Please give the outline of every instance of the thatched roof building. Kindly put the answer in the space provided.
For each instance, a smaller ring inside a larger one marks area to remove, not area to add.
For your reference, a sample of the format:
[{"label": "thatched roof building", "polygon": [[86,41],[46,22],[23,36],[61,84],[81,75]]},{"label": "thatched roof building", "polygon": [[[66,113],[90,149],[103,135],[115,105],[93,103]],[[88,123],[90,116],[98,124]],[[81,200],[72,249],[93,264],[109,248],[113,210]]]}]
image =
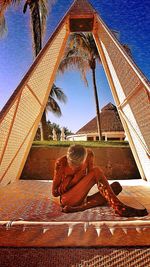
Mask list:
[{"label": "thatched roof building", "polygon": [[[123,140],[125,137],[124,129],[123,128],[117,109],[112,103],[108,103],[107,105],[103,107],[100,114],[101,126],[103,139],[107,141],[108,140]],[[85,125],[80,129],[75,133],[77,134],[68,137],[67,139],[70,140],[86,140],[84,141],[91,140],[98,140],[97,125],[97,121],[95,116],[94,118]]]}]

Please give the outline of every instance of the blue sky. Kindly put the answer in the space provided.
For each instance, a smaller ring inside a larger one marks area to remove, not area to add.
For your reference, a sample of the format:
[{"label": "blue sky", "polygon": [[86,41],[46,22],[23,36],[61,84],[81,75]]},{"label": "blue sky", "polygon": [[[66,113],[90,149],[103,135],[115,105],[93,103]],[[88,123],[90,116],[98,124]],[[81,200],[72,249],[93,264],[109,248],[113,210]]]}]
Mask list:
[{"label": "blue sky", "polygon": [[[137,0],[91,0],[90,2],[98,12],[109,28],[117,30],[120,32],[120,41],[129,45],[131,49],[134,60],[149,80],[150,78],[150,7],[149,0],[145,0],[141,1]],[[10,8],[6,14],[6,18],[8,30],[7,35],[0,40],[0,109],[2,108],[9,98],[32,63],[33,61],[29,14],[29,10],[25,16],[22,12],[22,7],[16,9]],[[95,116],[95,110],[94,99],[91,80],[91,73],[88,74],[89,87],[86,87],[80,77],[79,72],[71,71],[57,77],[55,83],[63,89],[68,98],[67,104],[60,105],[62,110],[63,115],[60,119],[49,113],[48,115],[49,121],[58,123],[61,126],[67,126],[71,131],[75,132]],[[47,25],[47,31],[45,36],[44,45],[72,2],[71,0],[57,0],[48,18]],[[100,107],[102,107],[109,102],[113,102],[112,96],[102,67],[98,66],[96,74],[98,91],[100,103]]]}]

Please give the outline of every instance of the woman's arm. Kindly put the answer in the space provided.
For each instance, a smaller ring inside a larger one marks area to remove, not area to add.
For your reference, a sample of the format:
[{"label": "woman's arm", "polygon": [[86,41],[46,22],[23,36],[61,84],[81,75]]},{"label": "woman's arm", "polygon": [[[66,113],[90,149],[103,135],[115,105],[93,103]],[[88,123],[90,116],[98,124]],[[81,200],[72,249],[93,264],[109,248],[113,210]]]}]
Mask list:
[{"label": "woman's arm", "polygon": [[54,174],[52,188],[52,193],[54,197],[57,197],[61,195],[60,192],[61,177],[62,173],[62,168],[61,159],[58,159],[55,164]]},{"label": "woman's arm", "polygon": [[94,154],[92,150],[88,150],[87,161],[87,171],[88,173],[93,169],[94,165]]}]

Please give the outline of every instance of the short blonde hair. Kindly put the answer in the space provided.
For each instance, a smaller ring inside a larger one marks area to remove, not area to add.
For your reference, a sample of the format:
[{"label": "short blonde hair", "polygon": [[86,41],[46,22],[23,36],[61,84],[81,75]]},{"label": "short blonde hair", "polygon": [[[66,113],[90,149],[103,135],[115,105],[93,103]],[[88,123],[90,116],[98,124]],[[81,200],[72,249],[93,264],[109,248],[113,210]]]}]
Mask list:
[{"label": "short blonde hair", "polygon": [[68,150],[67,153],[67,160],[73,165],[77,166],[81,164],[84,160],[87,154],[87,152],[85,148],[81,145],[71,145]]}]

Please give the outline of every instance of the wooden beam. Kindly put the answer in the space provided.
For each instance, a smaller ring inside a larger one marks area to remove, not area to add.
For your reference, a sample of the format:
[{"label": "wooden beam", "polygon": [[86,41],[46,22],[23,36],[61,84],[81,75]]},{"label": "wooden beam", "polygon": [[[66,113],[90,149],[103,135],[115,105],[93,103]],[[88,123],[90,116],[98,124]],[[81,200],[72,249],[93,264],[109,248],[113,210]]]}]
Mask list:
[{"label": "wooden beam", "polygon": [[[64,24],[60,30],[63,29],[64,25],[66,25],[66,33],[60,49],[59,54],[54,67],[45,95],[44,99],[43,104],[41,103],[32,90],[29,85],[26,84],[27,87],[32,93],[40,105],[40,111],[35,120],[35,121],[28,132],[23,141],[20,145],[14,156],[9,165],[6,169],[1,179],[3,185],[3,178],[5,184],[5,176],[9,169],[11,165],[17,156],[19,152],[23,145],[30,133],[31,130],[32,132],[32,134],[30,140],[28,144],[21,163],[17,174],[16,179],[19,179],[28,154],[31,146],[37,129],[45,107],[47,102],[48,97],[53,83],[55,78],[58,67],[65,48],[69,33],[68,26],[68,20],[66,20]],[[54,40],[52,40],[51,46],[52,44]]]},{"label": "wooden beam", "polygon": [[42,116],[44,109],[46,105],[49,94],[52,87],[52,85],[54,81],[58,67],[60,63],[61,57],[63,56],[65,47],[66,47],[66,43],[69,35],[68,22],[68,18],[66,21],[66,34],[61,47],[58,58],[57,59],[53,72],[51,77],[50,80],[47,90],[47,92],[44,99],[43,104],[41,107],[40,113],[35,121],[34,125],[34,129],[29,143],[28,144],[25,154],[17,175],[17,179],[19,179],[23,168],[28,154],[30,150],[35,134],[38,127],[38,125]]},{"label": "wooden beam", "polygon": [[22,96],[22,91],[21,91],[18,97],[18,101],[16,105],[16,106],[12,120],[9,130],[9,132],[8,132],[4,147],[3,148],[2,153],[0,159],[0,164],[1,164],[3,157],[7,147],[10,135],[12,131],[13,126],[16,116],[18,108],[20,102],[21,94]]},{"label": "wooden beam", "polygon": [[117,47],[118,49],[123,55],[125,59],[127,64],[132,68],[138,77],[145,87],[145,91],[146,89],[150,94],[150,85],[148,80],[144,75],[142,72],[137,66],[132,59],[128,54],[123,48],[122,46],[117,39],[111,32],[106,25],[99,16],[96,15],[97,19],[97,24],[99,20],[99,22],[107,33],[109,37],[110,37]]},{"label": "wooden beam", "polygon": [[124,119],[127,123],[128,124],[129,124],[135,134],[139,141],[146,153],[147,153],[148,157],[150,157],[150,152],[142,140],[133,126],[127,117],[124,113],[123,110],[122,111],[119,107],[119,111]]},{"label": "wooden beam", "polygon": [[26,84],[26,86],[35,98],[40,105],[41,107],[42,105],[42,104],[37,96],[28,84]]},{"label": "wooden beam", "polygon": [[[118,107],[120,104],[120,103],[113,80],[111,73],[108,66],[107,61],[105,57],[105,55],[102,48],[101,43],[99,40],[98,33],[97,35],[97,30],[94,30],[93,35],[98,49],[103,66],[109,83],[112,93],[112,94],[117,105]],[[128,126],[126,122],[123,118],[122,115],[120,118],[122,122],[124,128],[127,134],[132,150],[133,153],[140,171],[142,177],[145,181],[145,176],[143,168],[139,159],[139,157],[136,151],[135,146],[132,140],[132,139]],[[96,29],[97,29],[97,26],[93,27]]]}]

